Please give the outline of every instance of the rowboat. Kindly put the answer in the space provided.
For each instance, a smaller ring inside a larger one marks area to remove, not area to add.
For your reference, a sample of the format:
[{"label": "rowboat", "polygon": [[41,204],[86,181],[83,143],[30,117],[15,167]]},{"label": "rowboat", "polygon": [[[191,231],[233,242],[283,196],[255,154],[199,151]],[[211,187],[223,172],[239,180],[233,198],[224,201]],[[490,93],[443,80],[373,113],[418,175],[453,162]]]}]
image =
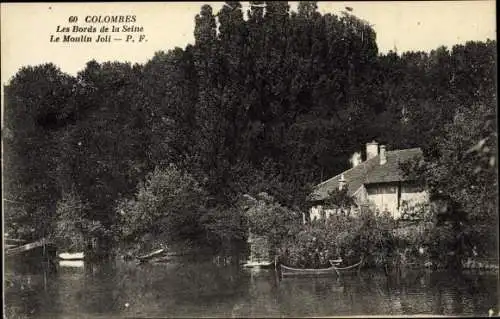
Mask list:
[{"label": "rowboat", "polygon": [[274,262],[266,261],[260,261],[258,262],[254,261],[250,261],[244,264],[243,263],[243,267],[248,268],[269,268],[273,266],[274,264]]},{"label": "rowboat", "polygon": [[140,261],[140,262],[144,262],[149,260],[164,253],[165,251],[165,249],[161,248],[145,255],[140,256],[136,256],[136,259]]},{"label": "rowboat", "polygon": [[315,269],[301,268],[294,268],[290,267],[280,264],[281,275],[284,276],[315,276],[330,275],[334,274],[335,269],[333,266],[328,268]]},{"label": "rowboat", "polygon": [[84,258],[84,253],[82,252],[78,252],[74,253],[61,253],[57,256],[62,260],[83,260]]},{"label": "rowboat", "polygon": [[344,267],[340,267],[339,268],[338,263],[334,262],[336,261],[330,260],[330,263],[337,274],[338,275],[350,273],[357,271],[359,273],[361,266],[363,262],[363,258],[361,258],[361,259],[358,263],[348,266]]}]

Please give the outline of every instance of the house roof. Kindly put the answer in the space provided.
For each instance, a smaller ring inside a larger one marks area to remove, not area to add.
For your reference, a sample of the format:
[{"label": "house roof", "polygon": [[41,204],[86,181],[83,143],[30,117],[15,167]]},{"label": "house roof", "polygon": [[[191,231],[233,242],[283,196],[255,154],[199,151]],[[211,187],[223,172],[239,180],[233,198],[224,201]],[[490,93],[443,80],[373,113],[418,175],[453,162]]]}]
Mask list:
[{"label": "house roof", "polygon": [[400,168],[400,163],[404,162],[412,158],[422,156],[422,152],[420,148],[410,148],[412,149],[395,150],[386,152],[387,162],[381,166],[379,156],[374,157],[321,183],[315,186],[314,190],[309,199],[313,201],[322,200],[326,198],[331,190],[338,188],[339,182],[343,174],[348,186],[348,195],[351,196],[357,192],[361,186],[368,184],[394,182],[408,180]]},{"label": "house roof", "polygon": [[422,156],[422,150],[419,148],[410,148],[412,149],[407,149],[391,151],[386,152],[387,162],[383,165],[378,164],[379,162],[379,156],[376,157],[378,165],[375,165],[372,170],[368,173],[363,184],[382,183],[399,181],[403,181],[408,179],[400,168],[400,164],[409,160],[413,158],[417,158]]}]

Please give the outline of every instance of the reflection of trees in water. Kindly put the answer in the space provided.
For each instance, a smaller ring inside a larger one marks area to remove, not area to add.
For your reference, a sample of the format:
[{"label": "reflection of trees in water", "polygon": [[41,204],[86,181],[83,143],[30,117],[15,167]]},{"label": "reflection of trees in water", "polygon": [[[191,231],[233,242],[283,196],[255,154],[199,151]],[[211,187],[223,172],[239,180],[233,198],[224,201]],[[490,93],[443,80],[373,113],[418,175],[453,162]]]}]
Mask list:
[{"label": "reflection of trees in water", "polygon": [[[491,288],[485,289],[484,280],[475,279],[477,288],[469,288],[474,281],[465,277],[447,273],[433,273],[415,270],[398,276],[390,276],[374,271],[363,271],[360,276],[344,277],[339,281],[332,278],[327,281],[323,281],[316,278],[285,278],[280,284],[280,307],[284,315],[308,316],[312,313],[319,316],[337,315],[388,314],[402,315],[423,314],[485,314],[484,310],[489,304],[494,305],[497,297],[496,285],[490,283]],[[475,291],[482,291],[480,299],[471,293]],[[487,296],[489,291],[493,296]]]},{"label": "reflection of trees in water", "polygon": [[344,310],[352,308],[352,304],[356,303],[356,287],[351,285],[350,280],[338,280],[334,277],[315,277],[303,278],[299,277],[285,278],[280,282],[279,295],[280,311],[287,316],[309,316],[313,314],[320,316],[335,315],[341,313],[349,313]]},{"label": "reflection of trees in water", "polygon": [[21,262],[15,265],[6,265],[6,271],[4,275],[5,313],[7,318],[22,318],[26,316],[35,316],[48,310],[54,309],[55,305],[53,296],[57,292],[54,288],[54,281],[55,275],[52,269],[43,265],[39,262],[35,264],[27,262]]},{"label": "reflection of trees in water", "polygon": [[88,313],[112,313],[118,310],[120,296],[122,292],[120,282],[122,279],[115,266],[115,262],[109,261],[110,262],[90,263],[85,263],[85,276],[84,283],[79,293],[81,297],[81,304]]},{"label": "reflection of trees in water", "polygon": [[200,316],[208,315],[229,317],[298,316],[314,316],[382,314],[471,314],[486,315],[488,309],[495,306],[498,298],[496,277],[452,274],[445,272],[412,272],[398,278],[366,270],[359,276],[311,278],[293,278],[275,279],[272,269],[254,273],[234,267],[218,267],[209,263],[199,264],[184,264],[140,265],[119,262],[115,264],[88,265],[84,268],[60,268],[57,274],[49,275],[44,279],[42,274],[20,274],[6,273],[5,282],[6,313],[14,318],[44,314],[60,314],[67,315],[78,314],[122,315],[131,317]]},{"label": "reflection of trees in water", "polygon": [[445,314],[460,313],[474,314],[483,316],[487,315],[488,308],[498,304],[498,277],[494,274],[478,276],[460,273],[441,272],[437,272],[430,275],[431,288],[435,296],[439,293],[439,298],[440,304],[435,303],[436,308]]},{"label": "reflection of trees in water", "polygon": [[38,297],[39,291],[43,290],[43,286],[40,290],[40,280],[36,280],[33,275],[25,274],[27,275],[12,275],[10,276],[6,274],[5,279],[4,291],[5,295],[5,309],[7,318],[20,318],[38,313],[41,307]]},{"label": "reflection of trees in water", "polygon": [[[487,283],[484,277],[468,277],[458,273],[444,272],[435,272],[415,270],[398,277],[394,276],[387,277],[376,274],[368,277],[366,289],[370,294],[376,292],[392,303],[386,311],[393,311],[399,313],[408,315],[421,313],[426,314],[473,314],[484,315],[489,304],[494,304],[497,297],[497,285],[493,282]],[[492,276],[492,280],[497,280]]]},{"label": "reflection of trees in water", "polygon": [[244,297],[239,300],[233,305],[232,314],[231,312],[232,317],[259,317],[268,316],[279,317],[280,313],[278,307],[277,291],[278,287],[277,279],[273,270],[245,269],[244,272],[250,275]]},{"label": "reflection of trees in water", "polygon": [[133,270],[123,270],[122,289],[124,293],[124,298],[131,304],[126,314],[137,315],[144,314],[161,316],[170,315],[194,315],[202,309],[206,313],[210,314],[212,310],[217,313],[231,314],[233,304],[237,302],[247,291],[248,277],[233,266],[219,267],[210,263],[178,264],[177,265],[169,264],[157,265],[147,264],[138,266]]}]

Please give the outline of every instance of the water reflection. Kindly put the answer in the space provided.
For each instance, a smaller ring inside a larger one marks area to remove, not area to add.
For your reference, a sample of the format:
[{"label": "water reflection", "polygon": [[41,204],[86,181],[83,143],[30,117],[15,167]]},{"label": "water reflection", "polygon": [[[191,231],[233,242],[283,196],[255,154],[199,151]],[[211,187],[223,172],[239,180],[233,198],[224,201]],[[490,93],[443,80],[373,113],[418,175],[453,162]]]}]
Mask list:
[{"label": "water reflection", "polygon": [[57,273],[19,271],[15,266],[7,268],[5,278],[6,313],[8,318],[41,317],[59,318],[72,317],[79,313],[82,317],[198,317],[203,316],[226,317],[260,317],[358,315],[370,314],[385,315],[438,314],[448,315],[467,314],[486,315],[489,308],[496,306],[498,298],[498,277],[494,274],[456,274],[444,272],[410,271],[404,274],[387,276],[377,271],[364,271],[359,276],[311,278],[279,278],[273,270],[240,269],[236,266],[217,266],[210,263],[183,262],[172,264],[139,264],[120,262],[110,262],[101,264],[86,264],[82,267],[59,267]]}]

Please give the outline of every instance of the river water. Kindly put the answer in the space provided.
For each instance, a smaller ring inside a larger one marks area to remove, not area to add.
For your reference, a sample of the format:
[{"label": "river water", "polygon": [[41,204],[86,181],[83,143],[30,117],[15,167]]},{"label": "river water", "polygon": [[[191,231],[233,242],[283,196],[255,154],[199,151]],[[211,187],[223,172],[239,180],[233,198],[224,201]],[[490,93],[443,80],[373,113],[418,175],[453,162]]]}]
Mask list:
[{"label": "river water", "polygon": [[302,317],[364,315],[472,315],[487,316],[489,308],[499,309],[498,275],[494,273],[453,273],[441,271],[436,272],[411,270],[399,275],[386,276],[382,273],[371,270],[362,270],[359,276],[308,278],[279,278],[272,269],[259,271],[231,266],[218,266],[212,263],[136,264],[132,262],[119,261],[100,265],[87,264],[59,267],[57,273],[49,274],[39,271],[19,271],[16,266],[7,266],[4,285],[7,318],[97,318],[142,317]]}]

